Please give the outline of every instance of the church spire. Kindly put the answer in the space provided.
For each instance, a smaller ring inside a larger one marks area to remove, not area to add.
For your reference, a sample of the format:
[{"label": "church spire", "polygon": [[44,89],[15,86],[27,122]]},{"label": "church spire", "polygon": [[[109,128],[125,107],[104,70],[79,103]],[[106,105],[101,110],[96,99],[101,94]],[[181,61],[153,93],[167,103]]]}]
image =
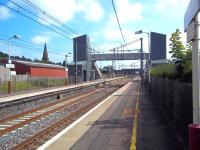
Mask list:
[{"label": "church spire", "polygon": [[48,62],[49,61],[47,49],[46,42],[45,42],[43,54],[42,61],[44,62]]}]

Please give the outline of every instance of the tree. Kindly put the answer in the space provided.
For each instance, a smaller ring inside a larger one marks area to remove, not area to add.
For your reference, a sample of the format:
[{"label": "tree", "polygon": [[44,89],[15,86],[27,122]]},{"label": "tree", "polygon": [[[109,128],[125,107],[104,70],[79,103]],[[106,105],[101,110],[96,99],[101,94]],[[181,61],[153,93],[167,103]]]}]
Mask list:
[{"label": "tree", "polygon": [[192,47],[191,43],[187,43],[187,44],[188,45],[184,46],[181,40],[181,33],[179,29],[176,29],[176,30],[171,36],[170,40],[171,42],[169,46],[170,46],[171,50],[170,52],[172,55],[173,62],[176,64],[176,72],[174,76],[179,79],[187,82],[191,82],[192,78]]},{"label": "tree", "polygon": [[38,59],[36,58],[35,57],[34,62],[40,62],[38,63],[42,62]]},{"label": "tree", "polygon": [[192,43],[191,42],[186,45],[186,49],[184,59],[185,61],[190,60],[192,60]]},{"label": "tree", "polygon": [[66,62],[67,61],[63,61],[62,65],[65,67],[67,65]]},{"label": "tree", "polygon": [[0,53],[0,57],[4,58],[8,58],[8,54],[1,52]]},{"label": "tree", "polygon": [[168,52],[172,54],[172,59],[175,63],[180,64],[184,57],[184,53],[186,52],[184,52],[186,49],[183,44],[181,40],[181,33],[179,29],[175,29],[177,30],[172,34],[170,39],[169,39],[171,42],[169,46],[170,46],[171,50],[172,51]]}]

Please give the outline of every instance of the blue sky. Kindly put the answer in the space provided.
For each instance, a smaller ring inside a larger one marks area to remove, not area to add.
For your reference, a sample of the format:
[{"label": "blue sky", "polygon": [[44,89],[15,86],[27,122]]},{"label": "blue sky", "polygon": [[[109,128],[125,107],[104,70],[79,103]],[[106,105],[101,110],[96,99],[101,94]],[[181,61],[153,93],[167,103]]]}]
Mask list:
[{"label": "blue sky", "polygon": [[[96,44],[91,46],[102,52],[106,52],[110,49],[124,43],[123,42],[119,30],[112,6],[111,0],[37,0],[29,0],[33,3],[62,22],[68,27],[72,28],[80,34],[88,34],[92,42]],[[134,32],[141,29],[144,31],[148,32],[152,31],[166,34],[168,39],[169,39],[171,33],[175,31],[177,27],[183,31],[183,26],[184,14],[188,4],[189,0],[122,0],[114,0],[119,18],[125,38],[126,42],[129,42],[142,36],[140,35],[135,35]],[[72,41],[59,35],[48,29],[24,17],[17,13],[10,10],[0,4],[0,34],[11,36],[15,34],[20,35],[22,40],[34,43],[35,44],[25,43],[19,40],[11,40],[11,55],[16,55],[28,57],[34,59],[34,58],[41,59],[42,55],[44,42],[46,41],[49,52],[49,60],[56,62],[60,62],[64,60],[64,54],[72,51]],[[46,16],[40,14],[21,0],[11,0],[15,3],[33,12],[37,15],[43,18]],[[8,48],[7,43],[1,39],[7,39],[7,37],[0,35],[0,51],[7,52]],[[21,12],[25,12],[7,0],[1,0],[0,2],[7,5],[12,8],[20,11]],[[33,50],[12,45],[12,42],[16,42],[20,45],[31,45]],[[147,50],[147,39],[146,35],[143,35],[144,39],[144,46],[146,52]],[[49,27],[53,27],[49,24],[45,23],[37,17],[35,17],[36,20],[43,24],[47,25]],[[129,47],[130,49],[135,48],[139,48],[139,43]],[[185,40],[185,34],[183,34],[183,40]],[[61,25],[57,26],[61,28]]]}]

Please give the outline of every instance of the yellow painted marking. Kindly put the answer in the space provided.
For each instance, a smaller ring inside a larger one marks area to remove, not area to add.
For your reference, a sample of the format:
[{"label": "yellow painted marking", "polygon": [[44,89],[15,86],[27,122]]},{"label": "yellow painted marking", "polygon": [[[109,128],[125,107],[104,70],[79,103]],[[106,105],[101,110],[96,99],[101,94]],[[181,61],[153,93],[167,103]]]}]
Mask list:
[{"label": "yellow painted marking", "polygon": [[138,117],[139,107],[138,109],[139,105],[139,96],[140,90],[139,92],[140,88],[140,81],[138,87],[137,92],[136,103],[134,117],[134,122],[133,126],[132,133],[131,141],[130,150],[136,150],[136,146],[137,136],[137,131]]}]

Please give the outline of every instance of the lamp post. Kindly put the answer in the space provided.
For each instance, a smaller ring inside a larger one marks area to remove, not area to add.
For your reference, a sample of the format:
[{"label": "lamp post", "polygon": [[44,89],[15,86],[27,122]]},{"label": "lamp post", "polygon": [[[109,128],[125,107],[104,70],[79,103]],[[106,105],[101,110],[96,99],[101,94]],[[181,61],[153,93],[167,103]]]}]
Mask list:
[{"label": "lamp post", "polygon": [[68,62],[67,58],[71,56],[69,55],[73,54],[70,52],[69,53],[65,55],[65,64],[67,68]]},{"label": "lamp post", "polygon": [[148,60],[149,58],[149,63],[148,68],[149,66],[148,77],[148,81],[150,84],[151,80],[150,74],[151,66],[151,61],[150,52],[151,54],[150,45],[150,33],[148,32],[144,32],[141,30],[139,30],[134,33],[136,34],[143,34],[144,33],[148,35],[148,48],[149,56]]},{"label": "lamp post", "polygon": [[[10,61],[10,54],[11,56],[10,51],[10,40],[13,39],[20,39],[22,37],[18,35],[13,35],[13,36],[8,38],[8,51],[9,59],[8,60]],[[10,63],[11,63],[11,62],[7,62]]]},{"label": "lamp post", "polygon": [[[18,39],[22,38],[18,35],[13,35],[13,36],[8,38],[8,57],[9,55],[8,60],[8,64],[12,64],[12,62],[10,56],[11,55],[10,50],[10,40],[13,39]],[[8,65],[9,70],[9,74],[8,78],[9,76],[8,81],[8,92],[10,95],[11,89],[11,66]]]},{"label": "lamp post", "polygon": [[73,54],[69,52],[69,53],[65,55],[65,66],[64,66],[67,73],[67,75],[66,79],[67,77],[66,84],[68,84],[68,77],[69,73],[68,66],[68,62],[67,57],[71,56],[69,55],[71,54]]},{"label": "lamp post", "polygon": [[77,83],[77,41],[75,44],[75,86]]}]

